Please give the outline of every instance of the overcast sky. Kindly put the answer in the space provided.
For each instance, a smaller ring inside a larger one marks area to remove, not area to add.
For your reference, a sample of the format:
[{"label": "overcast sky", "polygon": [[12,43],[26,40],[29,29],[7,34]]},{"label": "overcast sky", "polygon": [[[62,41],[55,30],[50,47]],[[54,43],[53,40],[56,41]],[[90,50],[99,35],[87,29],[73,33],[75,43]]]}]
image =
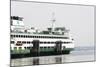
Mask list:
[{"label": "overcast sky", "polygon": [[26,2],[12,1],[11,4],[11,15],[14,16],[20,16],[24,18],[24,22],[25,26],[30,26],[35,27],[41,29],[48,28],[46,27],[51,27],[52,12],[53,13],[54,11],[55,15],[56,21],[54,25],[56,27],[65,27],[69,29],[70,29],[70,33],[72,33],[73,37],[75,40],[75,45],[78,46],[93,46],[94,44],[94,7],[92,6],[87,6],[71,5],[55,4],[42,3]]}]

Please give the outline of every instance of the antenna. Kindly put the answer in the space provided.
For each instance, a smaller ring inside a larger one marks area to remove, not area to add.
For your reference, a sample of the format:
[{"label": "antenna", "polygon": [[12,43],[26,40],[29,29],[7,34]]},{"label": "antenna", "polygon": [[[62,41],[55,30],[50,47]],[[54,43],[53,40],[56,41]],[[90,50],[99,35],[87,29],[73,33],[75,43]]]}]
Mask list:
[{"label": "antenna", "polygon": [[52,16],[52,21],[51,19],[52,23],[52,28],[51,26],[53,32],[54,24],[55,20],[56,21],[55,17],[55,13],[53,11]]}]

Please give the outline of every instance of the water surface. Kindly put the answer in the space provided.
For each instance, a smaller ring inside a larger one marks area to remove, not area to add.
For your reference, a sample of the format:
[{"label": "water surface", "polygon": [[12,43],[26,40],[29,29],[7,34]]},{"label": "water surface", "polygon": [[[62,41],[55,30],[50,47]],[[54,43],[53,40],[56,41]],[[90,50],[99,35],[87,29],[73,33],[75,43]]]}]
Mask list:
[{"label": "water surface", "polygon": [[74,51],[73,51],[69,54],[68,55],[66,54],[62,55],[48,56],[32,57],[24,58],[15,59],[11,59],[11,66],[23,66],[26,65],[24,66],[28,65],[30,66],[31,65],[35,65],[48,64],[61,63],[67,63],[76,62],[89,61],[94,61],[95,59],[95,48],[93,47],[76,47]]}]

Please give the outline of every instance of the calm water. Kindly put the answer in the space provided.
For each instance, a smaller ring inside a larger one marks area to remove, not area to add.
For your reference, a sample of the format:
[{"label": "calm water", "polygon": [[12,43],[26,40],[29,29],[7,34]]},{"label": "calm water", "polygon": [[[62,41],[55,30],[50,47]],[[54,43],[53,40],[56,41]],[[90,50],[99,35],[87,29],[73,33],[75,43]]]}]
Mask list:
[{"label": "calm water", "polygon": [[95,59],[95,54],[94,56],[95,52],[95,51],[94,47],[76,47],[74,51],[73,51],[68,55],[63,55],[49,56],[35,57],[22,58],[18,59],[11,59],[11,66],[19,66],[17,67],[22,66],[23,66],[26,65],[24,66],[30,65],[28,66],[32,65],[36,65],[47,64],[62,63],[76,62],[87,61],[94,61]]}]

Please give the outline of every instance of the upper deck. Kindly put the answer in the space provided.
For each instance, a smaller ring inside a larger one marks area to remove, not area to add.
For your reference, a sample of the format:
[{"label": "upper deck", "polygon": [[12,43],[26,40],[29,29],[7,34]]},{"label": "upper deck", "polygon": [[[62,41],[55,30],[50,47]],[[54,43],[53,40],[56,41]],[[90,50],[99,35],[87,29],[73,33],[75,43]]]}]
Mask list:
[{"label": "upper deck", "polygon": [[23,19],[22,17],[14,16],[12,16],[11,19],[11,35],[15,37],[25,37],[29,38],[27,37],[32,38],[33,37],[42,38],[40,37],[45,38],[68,38],[69,36],[69,30],[64,27],[50,27],[44,30],[35,29],[34,27],[27,28],[24,26]]},{"label": "upper deck", "polygon": [[15,32],[11,33],[11,37],[15,37],[26,38],[53,38],[51,39],[56,38],[54,39],[58,38],[57,39],[59,38],[64,39],[69,39],[69,35],[54,35],[50,34],[52,35],[48,34],[38,34],[26,33],[13,33]]}]

